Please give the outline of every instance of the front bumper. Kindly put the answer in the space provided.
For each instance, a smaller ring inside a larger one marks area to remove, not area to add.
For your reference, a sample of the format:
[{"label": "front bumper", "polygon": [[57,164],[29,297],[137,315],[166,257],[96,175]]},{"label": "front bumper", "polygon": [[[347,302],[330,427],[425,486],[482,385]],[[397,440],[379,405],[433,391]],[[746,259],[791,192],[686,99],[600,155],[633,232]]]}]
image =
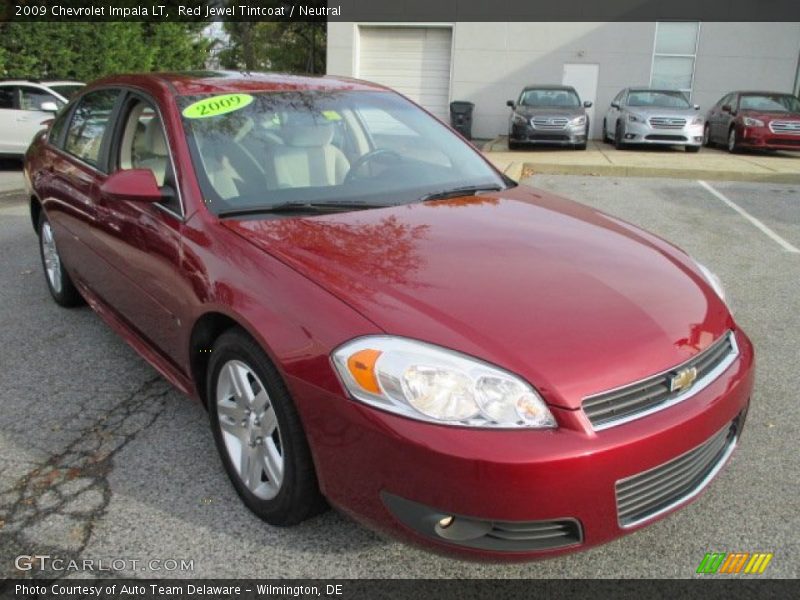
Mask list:
[{"label": "front bumper", "polygon": [[[700,489],[653,517],[632,525],[619,522],[616,485],[698,449],[736,421],[741,428],[753,385],[753,350],[744,333],[736,332],[740,356],[718,379],[686,401],[641,419],[595,433],[582,411],[551,407],[560,427],[549,431],[475,430],[422,423],[378,411],[295,380],[291,382],[310,442],[322,490],[330,502],[367,525],[442,552],[473,559],[524,560],[564,553],[605,543],[644,526],[693,500]],[[476,522],[498,524],[506,537],[524,541],[515,545],[470,544],[448,538],[436,531],[438,519],[451,515]],[[531,530],[540,531],[557,526],[563,534],[556,546],[527,541]]]},{"label": "front bumper", "polygon": [[652,126],[647,122],[635,122],[627,121],[623,131],[624,142],[634,144],[702,146],[704,124],[694,125],[689,124],[681,128],[660,128]]},{"label": "front bumper", "polygon": [[512,143],[538,145],[563,146],[572,146],[586,143],[587,139],[585,125],[582,125],[574,127],[568,126],[562,129],[537,129],[529,124],[525,124],[513,123],[509,132],[509,139]]},{"label": "front bumper", "polygon": [[800,134],[788,134],[774,133],[767,127],[746,127],[742,129],[739,141],[741,146],[756,149],[800,151]]}]

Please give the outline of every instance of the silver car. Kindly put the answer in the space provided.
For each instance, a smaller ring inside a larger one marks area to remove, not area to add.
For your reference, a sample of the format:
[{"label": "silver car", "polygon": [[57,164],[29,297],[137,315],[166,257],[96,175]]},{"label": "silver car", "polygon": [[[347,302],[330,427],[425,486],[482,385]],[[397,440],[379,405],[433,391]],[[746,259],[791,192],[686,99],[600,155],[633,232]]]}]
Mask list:
[{"label": "silver car", "polygon": [[617,149],[624,149],[632,144],[683,145],[687,152],[698,152],[703,142],[704,126],[704,117],[698,114],[699,105],[691,105],[685,94],[680,91],[643,88],[624,88],[614,99],[604,118],[602,133],[603,141],[614,143]]}]

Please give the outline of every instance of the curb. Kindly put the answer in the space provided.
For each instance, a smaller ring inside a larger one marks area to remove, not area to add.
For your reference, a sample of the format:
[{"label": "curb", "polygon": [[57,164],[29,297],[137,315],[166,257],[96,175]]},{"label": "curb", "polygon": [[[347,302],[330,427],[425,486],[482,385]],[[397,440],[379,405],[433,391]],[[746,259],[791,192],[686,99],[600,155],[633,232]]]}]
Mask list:
[{"label": "curb", "polygon": [[[632,167],[609,165],[579,165],[523,162],[520,175],[521,179],[533,176],[537,174],[624,177],[654,177],[658,178],[697,179],[719,181],[740,181],[765,183],[800,184],[800,173],[751,173],[739,171],[731,171],[646,167]],[[516,163],[512,164],[505,173],[512,177],[508,172]]]}]

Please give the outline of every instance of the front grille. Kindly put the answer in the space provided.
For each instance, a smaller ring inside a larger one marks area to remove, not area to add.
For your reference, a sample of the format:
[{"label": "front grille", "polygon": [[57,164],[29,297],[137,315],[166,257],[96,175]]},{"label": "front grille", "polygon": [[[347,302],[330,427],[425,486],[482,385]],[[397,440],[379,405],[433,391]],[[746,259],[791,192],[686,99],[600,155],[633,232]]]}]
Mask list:
[{"label": "front grille", "polygon": [[649,119],[650,127],[661,129],[682,129],[686,124],[686,119],[682,118],[660,117],[653,117]]},{"label": "front grille", "polygon": [[[580,543],[582,539],[582,533],[580,525],[576,520],[570,519],[563,520],[522,522],[493,522],[491,530],[485,534],[486,543],[484,547],[501,546],[507,550],[512,550],[514,546],[519,546],[519,550],[538,550],[551,549]],[[492,540],[496,540],[493,544]]]},{"label": "front grille", "polygon": [[534,117],[531,121],[531,123],[535,129],[554,130],[565,129],[568,123],[568,119],[560,117]]},{"label": "front grille", "polygon": [[657,134],[652,134],[645,137],[646,140],[657,141],[676,141],[674,142],[683,141],[687,141],[686,137],[681,135]]},{"label": "front grille", "polygon": [[773,133],[787,134],[800,135],[800,121],[772,121],[768,124]]},{"label": "front grille", "polygon": [[631,527],[661,514],[681,503],[695,496],[706,486],[727,460],[736,444],[737,430],[736,420],[701,445],[670,461],[654,468],[616,482],[616,495],[618,520],[621,527]]},{"label": "front grille", "polygon": [[[708,348],[681,365],[662,373],[622,387],[585,398],[582,407],[594,430],[600,430],[643,417],[678,403],[690,397],[704,388],[717,378],[739,356],[733,332],[728,332]],[[677,374],[688,369],[696,369],[696,377],[692,386],[682,390],[673,390],[672,381]]]}]

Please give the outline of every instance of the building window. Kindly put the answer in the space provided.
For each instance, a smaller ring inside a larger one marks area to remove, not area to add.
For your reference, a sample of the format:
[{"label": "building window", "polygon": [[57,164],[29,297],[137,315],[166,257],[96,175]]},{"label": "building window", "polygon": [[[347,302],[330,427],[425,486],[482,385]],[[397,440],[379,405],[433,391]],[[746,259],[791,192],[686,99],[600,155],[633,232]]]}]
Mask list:
[{"label": "building window", "polygon": [[691,96],[700,22],[659,22],[656,26],[656,35],[651,77],[651,87],[684,91],[687,95]]}]

